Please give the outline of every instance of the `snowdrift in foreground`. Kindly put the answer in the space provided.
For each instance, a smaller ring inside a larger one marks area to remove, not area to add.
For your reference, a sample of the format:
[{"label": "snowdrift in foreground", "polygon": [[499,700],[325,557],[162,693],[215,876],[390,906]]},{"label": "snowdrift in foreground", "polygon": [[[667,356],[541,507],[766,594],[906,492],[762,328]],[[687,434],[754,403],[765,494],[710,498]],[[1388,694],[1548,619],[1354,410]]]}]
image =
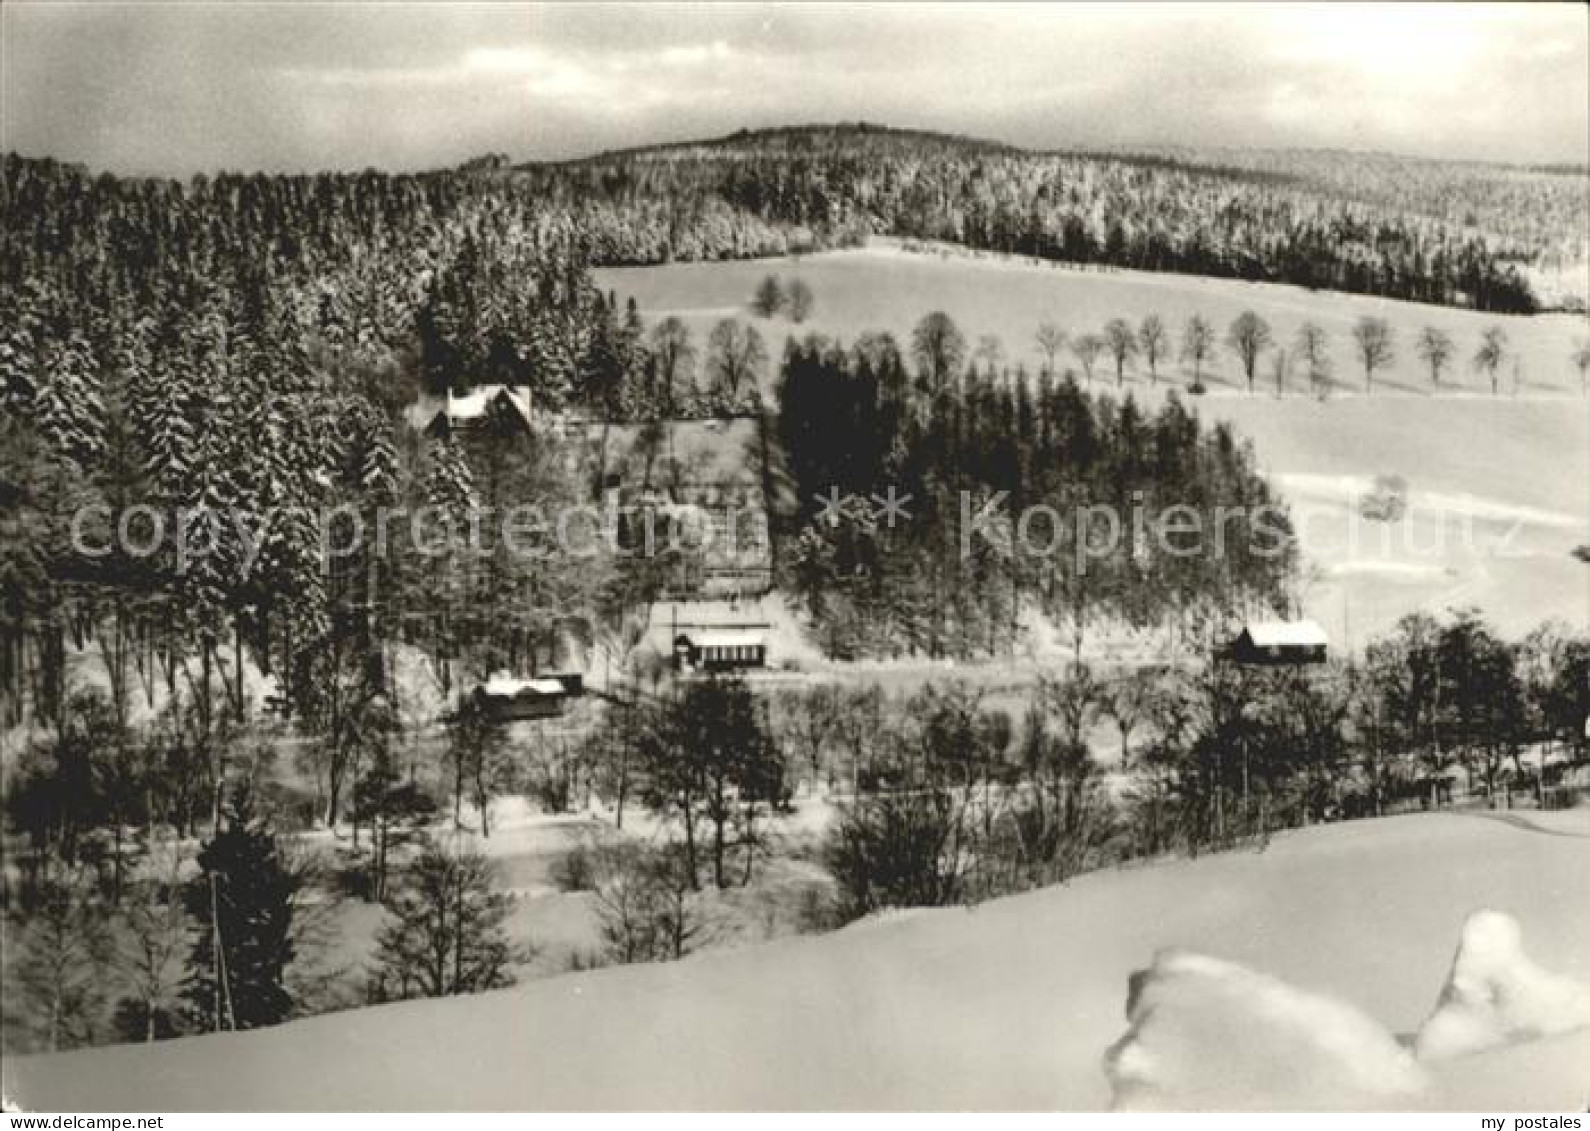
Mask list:
[{"label": "snowdrift in foreground", "polygon": [[1447,1059],[1536,1038],[1590,1028],[1590,986],[1539,967],[1523,952],[1521,926],[1512,916],[1484,910],[1470,917],[1465,925],[1451,971],[1436,1008],[1417,1035],[1414,1049],[1422,1060]]},{"label": "snowdrift in foreground", "polygon": [[[1505,1046],[1590,1028],[1590,987],[1538,967],[1523,954],[1519,921],[1503,912],[1479,911],[1465,923],[1451,973],[1435,1008],[1409,1049],[1386,1028],[1346,1001],[1306,991],[1235,963],[1184,951],[1161,951],[1149,968],[1132,975],[1128,998],[1128,1031],[1104,1058],[1117,1110],[1305,1110],[1403,1107],[1431,1100],[1439,1085],[1427,1065]],[[1545,1071],[1538,1063],[1520,1082],[1531,1083]],[[1590,1060],[1580,1069],[1590,1087]]]},{"label": "snowdrift in foreground", "polygon": [[1150,968],[1132,976],[1128,1003],[1129,1033],[1106,1054],[1105,1067],[1114,1090],[1116,1110],[1295,1110],[1383,1108],[1402,1105],[1430,1084],[1411,1054],[1382,1026],[1346,1002],[1305,991],[1236,964],[1198,954],[1170,951],[1159,954]]},{"label": "snowdrift in foreground", "polygon": [[[1590,910],[1585,878],[1590,856],[1590,810],[1533,815],[1540,828],[1453,814],[1430,814],[1337,824],[1278,836],[1267,848],[1093,873],[1058,887],[979,905],[885,917],[836,933],[700,954],[677,963],[613,968],[562,976],[479,996],[403,1003],[311,1018],[265,1030],[46,1056],[0,1058],[0,1091],[25,1108],[50,1111],[383,1110],[1101,1110],[1113,1100],[1100,1058],[1123,1031],[1122,1004],[1130,976],[1167,945],[1222,957],[1274,980],[1357,1008],[1391,1033],[1412,1035],[1429,1015],[1453,961],[1452,940],[1475,907],[1500,907],[1524,924],[1531,955],[1547,968],[1590,984]],[[1431,1086],[1399,1099],[1329,1099],[1333,1105],[1507,1111],[1582,1110],[1590,1090],[1590,1028],[1420,1066]]]}]

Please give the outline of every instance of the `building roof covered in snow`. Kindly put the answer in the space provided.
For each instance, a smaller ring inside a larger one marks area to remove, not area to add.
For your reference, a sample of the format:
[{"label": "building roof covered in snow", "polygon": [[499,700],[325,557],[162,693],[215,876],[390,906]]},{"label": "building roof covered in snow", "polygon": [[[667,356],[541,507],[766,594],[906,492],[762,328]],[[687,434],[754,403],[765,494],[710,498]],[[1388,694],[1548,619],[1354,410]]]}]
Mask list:
[{"label": "building roof covered in snow", "polygon": [[563,714],[566,701],[583,695],[583,678],[577,673],[563,673],[529,677],[517,677],[505,672],[497,672],[468,692],[468,697],[486,713],[487,717],[500,722],[551,717]]},{"label": "building roof covered in snow", "polygon": [[531,424],[531,398],[529,389],[501,384],[478,385],[467,394],[456,396],[450,390],[442,397],[425,395],[405,410],[405,418],[410,427],[418,431],[475,426],[487,420],[494,407],[499,407],[528,429]]},{"label": "building roof covered in snow", "polygon": [[1280,646],[1326,646],[1329,641],[1325,631],[1316,621],[1306,619],[1295,621],[1263,621],[1251,622],[1244,626],[1244,631],[1255,646],[1261,647]]},{"label": "building roof covered in snow", "polygon": [[565,693],[565,686],[561,680],[549,678],[514,678],[502,672],[491,676],[481,688],[487,696],[515,696],[525,692],[541,695],[560,695]]},{"label": "building roof covered in snow", "polygon": [[1312,620],[1294,621],[1257,621],[1245,625],[1232,641],[1218,653],[1218,658],[1246,664],[1290,664],[1323,662],[1329,641],[1324,629]]}]

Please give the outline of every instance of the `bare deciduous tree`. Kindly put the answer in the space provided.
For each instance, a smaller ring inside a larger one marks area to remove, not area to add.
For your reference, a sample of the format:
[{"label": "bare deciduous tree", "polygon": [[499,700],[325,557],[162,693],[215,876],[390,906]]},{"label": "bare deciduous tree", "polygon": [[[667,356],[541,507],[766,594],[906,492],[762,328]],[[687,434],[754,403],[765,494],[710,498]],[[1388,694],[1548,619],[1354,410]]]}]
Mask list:
[{"label": "bare deciduous tree", "polygon": [[762,279],[755,290],[750,306],[753,313],[765,318],[772,318],[785,309],[786,298],[783,286],[777,275],[770,274]]},{"label": "bare deciduous tree", "polygon": [[1416,343],[1416,351],[1429,368],[1432,384],[1439,385],[1442,373],[1454,351],[1454,343],[1450,335],[1436,327],[1426,326],[1421,330]]},{"label": "bare deciduous tree", "polygon": [[935,394],[959,373],[966,360],[967,348],[965,337],[949,316],[941,311],[934,311],[923,317],[913,329],[911,344],[912,355],[917,365],[921,381],[929,394]]},{"label": "bare deciduous tree", "polygon": [[811,787],[815,790],[821,785],[827,754],[837,733],[841,707],[838,687],[830,684],[819,684],[809,689],[789,689],[780,692],[775,699],[777,725],[780,738],[795,746],[802,754],[810,775]]},{"label": "bare deciduous tree", "polygon": [[1039,326],[1035,336],[1035,340],[1044,358],[1044,372],[1053,375],[1055,360],[1060,350],[1064,348],[1067,338],[1066,332],[1053,322],[1045,322]]},{"label": "bare deciduous tree", "polygon": [[999,338],[991,333],[980,336],[973,358],[979,363],[991,370],[997,369],[1003,358],[1003,346]]},{"label": "bare deciduous tree", "polygon": [[124,929],[114,960],[116,970],[129,991],[116,1010],[118,1029],[124,1038],[151,1042],[174,1031],[172,1021],[177,1009],[177,990],[183,974],[182,956],[188,948],[188,920],[183,909],[179,876],[180,854],[170,852],[169,873],[164,879],[146,884],[127,902],[123,914]]},{"label": "bare deciduous tree", "polygon": [[1321,327],[1312,322],[1304,322],[1298,331],[1296,349],[1306,366],[1311,390],[1318,392],[1328,382],[1331,365],[1329,356],[1327,335]]},{"label": "bare deciduous tree", "polygon": [[768,357],[762,337],[755,328],[733,319],[724,319],[713,328],[708,340],[708,365],[712,383],[712,393],[720,411],[732,411],[744,407],[746,402],[755,397]]},{"label": "bare deciduous tree", "polygon": [[1484,372],[1488,375],[1493,395],[1497,393],[1497,374],[1506,355],[1508,342],[1506,332],[1501,327],[1493,326],[1483,331],[1481,343],[1474,356],[1473,363],[1475,369]]},{"label": "bare deciduous tree", "polygon": [[800,279],[794,279],[788,286],[786,293],[788,312],[792,321],[798,324],[806,321],[811,315],[814,305],[814,297],[810,286]]},{"label": "bare deciduous tree", "polygon": [[1058,680],[1045,678],[1040,680],[1039,691],[1043,707],[1058,723],[1061,740],[1074,748],[1085,748],[1089,730],[1107,703],[1106,690],[1088,665],[1076,660],[1069,667],[1064,677]]},{"label": "bare deciduous tree", "polygon": [[1123,319],[1117,318],[1109,321],[1104,330],[1104,339],[1114,362],[1118,386],[1124,383],[1124,365],[1135,354],[1137,347],[1136,336],[1130,324]]},{"label": "bare deciduous tree", "polygon": [[1242,364],[1249,391],[1253,391],[1257,364],[1260,354],[1271,344],[1272,336],[1269,325],[1262,317],[1251,311],[1245,311],[1234,320],[1228,330],[1227,342]]},{"label": "bare deciduous tree", "polygon": [[1115,723],[1120,733],[1122,748],[1122,767],[1132,767],[1131,735],[1153,714],[1156,696],[1160,693],[1157,673],[1147,668],[1134,668],[1124,674],[1101,695],[1103,709]]},{"label": "bare deciduous tree", "polygon": [[620,844],[596,850],[594,896],[596,919],[608,959],[618,963],[676,960],[685,956],[701,941],[708,927],[701,898],[693,883],[689,865],[678,845],[651,851]]},{"label": "bare deciduous tree", "polygon": [[498,889],[493,864],[477,851],[428,848],[394,885],[386,904],[392,919],[378,936],[377,968],[370,990],[377,1000],[443,996],[477,992],[509,985],[514,981],[511,964],[517,954],[502,927],[511,907],[508,896]]},{"label": "bare deciduous tree", "polygon": [[1290,356],[1286,348],[1278,346],[1272,355],[1271,367],[1278,397],[1284,396],[1286,380],[1290,369]]},{"label": "bare deciduous tree", "polygon": [[688,326],[676,316],[667,316],[654,327],[651,334],[651,353],[654,360],[653,371],[658,388],[654,390],[653,400],[657,410],[664,416],[677,416],[682,405],[694,399],[689,393],[693,391],[694,377],[693,370],[695,354]]},{"label": "bare deciduous tree", "polygon": [[1366,390],[1372,390],[1375,371],[1391,364],[1395,356],[1394,334],[1388,320],[1371,316],[1362,316],[1354,325],[1353,336],[1358,356],[1365,374]]},{"label": "bare deciduous tree", "polygon": [[503,728],[488,716],[482,706],[470,697],[459,710],[448,742],[453,808],[454,829],[463,829],[463,803],[467,794],[477,807],[483,835],[490,836],[490,801],[510,783],[512,765]]},{"label": "bare deciduous tree", "polygon": [[1195,314],[1187,321],[1184,331],[1182,349],[1182,359],[1192,361],[1194,370],[1193,390],[1202,391],[1202,368],[1214,348],[1215,343],[1213,327],[1201,316]]},{"label": "bare deciduous tree", "polygon": [[1151,381],[1157,384],[1157,366],[1159,361],[1165,354],[1168,347],[1168,333],[1164,323],[1159,315],[1151,313],[1143,318],[1138,329],[1138,345],[1148,365]]},{"label": "bare deciduous tree", "polygon": [[1572,361],[1580,375],[1582,390],[1590,392],[1590,337],[1579,341],[1572,356]]},{"label": "bare deciduous tree", "polygon": [[1098,357],[1105,347],[1104,339],[1095,334],[1085,334],[1071,340],[1071,349],[1083,369],[1085,380],[1090,384],[1093,378],[1093,369]]},{"label": "bare deciduous tree", "polygon": [[873,684],[845,692],[839,697],[836,714],[836,735],[847,759],[852,796],[858,793],[862,769],[872,758],[877,748],[883,728],[883,695],[878,685]]}]

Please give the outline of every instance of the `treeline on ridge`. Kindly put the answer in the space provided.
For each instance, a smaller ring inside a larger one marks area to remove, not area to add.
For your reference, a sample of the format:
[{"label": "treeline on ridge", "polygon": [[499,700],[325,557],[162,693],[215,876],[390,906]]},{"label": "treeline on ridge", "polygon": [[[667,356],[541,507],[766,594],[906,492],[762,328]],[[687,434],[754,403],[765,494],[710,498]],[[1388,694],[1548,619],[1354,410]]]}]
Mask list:
[{"label": "treeline on ridge", "polygon": [[745,132],[714,142],[625,151],[569,163],[528,165],[500,175],[534,187],[536,196],[579,212],[598,264],[638,264],[765,255],[858,243],[873,234],[958,243],[969,247],[1070,262],[1277,282],[1502,312],[1532,312],[1537,302],[1518,266],[1583,261],[1587,194],[1571,180],[1504,168],[1336,153],[1327,165],[1305,154],[1217,155],[1208,162],[1191,155],[1038,153],[941,135],[853,126]]}]

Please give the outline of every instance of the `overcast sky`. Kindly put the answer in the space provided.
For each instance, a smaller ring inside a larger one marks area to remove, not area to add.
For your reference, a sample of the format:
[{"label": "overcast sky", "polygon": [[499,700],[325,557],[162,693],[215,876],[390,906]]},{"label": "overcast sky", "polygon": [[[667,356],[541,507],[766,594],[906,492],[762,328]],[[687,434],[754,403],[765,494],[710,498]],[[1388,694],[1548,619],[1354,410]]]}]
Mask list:
[{"label": "overcast sky", "polygon": [[857,119],[974,134],[1036,147],[1127,144],[1343,147],[1514,161],[1586,161],[1590,150],[1590,8],[1576,4],[1357,7],[1344,5],[903,6],[575,6],[371,4],[75,4],[5,1],[0,8],[0,149],[58,157],[117,172],[179,174],[220,169],[428,168],[499,150],[519,159],[569,157],[611,147],[722,134],[746,126]]}]

